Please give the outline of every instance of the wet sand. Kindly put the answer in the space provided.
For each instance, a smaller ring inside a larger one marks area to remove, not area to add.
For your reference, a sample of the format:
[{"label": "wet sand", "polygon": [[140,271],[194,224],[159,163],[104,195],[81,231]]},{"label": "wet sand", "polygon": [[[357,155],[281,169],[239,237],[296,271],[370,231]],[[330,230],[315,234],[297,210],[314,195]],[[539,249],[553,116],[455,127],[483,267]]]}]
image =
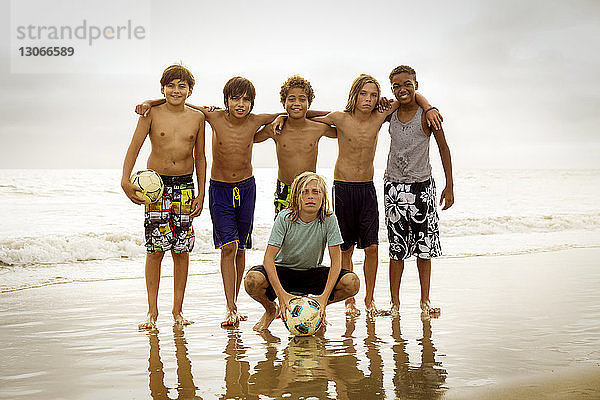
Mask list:
[{"label": "wet sand", "polygon": [[[408,261],[402,285],[401,319],[382,317],[372,320],[363,316],[346,321],[341,304],[328,307],[329,328],[322,336],[291,340],[280,321],[275,321],[269,331],[258,335],[251,328],[263,311],[244,293],[240,293],[239,308],[250,316],[235,329],[220,329],[224,306],[219,274],[202,274],[202,265],[192,265],[184,307],[186,315],[197,323],[183,329],[174,329],[171,318],[172,278],[164,277],[161,283],[160,312],[157,332],[138,332],[137,327],[146,310],[143,278],[61,284],[0,294],[0,399],[96,399],[117,398],[146,399],[191,398],[271,398],[430,399],[434,398],[589,399],[600,398],[600,269],[600,249],[575,249],[557,252],[509,256],[442,259],[433,262],[432,301],[443,310],[439,319],[421,319],[418,307],[418,284],[414,261]],[[379,306],[388,306],[387,263],[381,263],[376,296]],[[162,271],[170,273],[168,258]],[[361,288],[358,298],[361,305],[364,293]],[[143,268],[132,262],[130,268]]]}]

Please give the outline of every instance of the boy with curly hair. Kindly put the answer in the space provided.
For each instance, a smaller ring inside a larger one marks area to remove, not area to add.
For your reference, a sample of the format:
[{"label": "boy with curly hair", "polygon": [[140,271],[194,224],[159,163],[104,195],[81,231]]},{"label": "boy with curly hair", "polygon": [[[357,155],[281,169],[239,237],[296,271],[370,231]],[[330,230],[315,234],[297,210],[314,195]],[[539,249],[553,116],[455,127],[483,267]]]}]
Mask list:
[{"label": "boy with curly hair", "polygon": [[314,98],[314,91],[309,81],[299,76],[295,75],[286,80],[280,91],[280,100],[287,113],[287,121],[282,130],[275,134],[272,124],[265,126],[256,136],[256,141],[263,141],[271,138],[275,141],[278,166],[278,175],[275,194],[275,216],[288,206],[291,185],[296,176],[303,172],[309,171],[316,172],[319,139],[324,136],[335,138],[336,133],[335,129],[321,123],[314,122],[307,118],[326,114],[326,112],[313,111],[309,109]]}]

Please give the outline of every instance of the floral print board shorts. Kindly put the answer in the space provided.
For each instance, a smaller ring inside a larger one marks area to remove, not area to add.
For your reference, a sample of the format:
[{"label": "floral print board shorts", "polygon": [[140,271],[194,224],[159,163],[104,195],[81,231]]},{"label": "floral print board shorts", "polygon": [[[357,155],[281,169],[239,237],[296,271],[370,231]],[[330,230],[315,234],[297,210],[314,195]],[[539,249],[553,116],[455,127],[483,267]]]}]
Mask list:
[{"label": "floral print board shorts", "polygon": [[190,215],[192,202],[194,198],[194,183],[191,174],[182,176],[161,176],[164,186],[163,195],[161,200],[146,206],[145,215],[145,229],[146,249],[148,253],[163,252],[171,250],[175,253],[191,252],[194,246],[195,237],[192,222]]},{"label": "floral print board shorts", "polygon": [[434,181],[431,177],[427,181],[415,183],[398,183],[384,180],[385,218],[388,235],[390,258],[394,260],[404,260],[414,255],[425,260],[442,255],[439,237],[439,220],[436,207],[436,194]]}]

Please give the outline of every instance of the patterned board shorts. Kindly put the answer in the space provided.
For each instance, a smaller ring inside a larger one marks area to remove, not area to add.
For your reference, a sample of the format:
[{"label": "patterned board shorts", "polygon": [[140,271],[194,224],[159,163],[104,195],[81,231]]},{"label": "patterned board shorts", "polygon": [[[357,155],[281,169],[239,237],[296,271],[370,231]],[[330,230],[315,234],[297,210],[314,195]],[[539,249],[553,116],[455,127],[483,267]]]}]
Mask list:
[{"label": "patterned board shorts", "polygon": [[291,191],[291,187],[283,182],[277,180],[274,202],[275,210],[275,217],[277,217],[278,213],[282,211],[288,207],[290,199]]},{"label": "patterned board shorts", "polygon": [[425,260],[442,255],[439,237],[439,220],[436,207],[436,194],[434,180],[431,178],[424,182],[412,183],[407,184],[384,181],[385,217],[388,235],[390,259],[402,260],[414,255]]},{"label": "patterned board shorts", "polygon": [[181,176],[161,176],[164,186],[162,200],[146,206],[144,226],[145,230],[146,248],[148,253],[171,251],[178,253],[191,252],[193,248],[195,239],[193,225],[190,216],[192,202],[194,198],[194,186],[192,174]]}]

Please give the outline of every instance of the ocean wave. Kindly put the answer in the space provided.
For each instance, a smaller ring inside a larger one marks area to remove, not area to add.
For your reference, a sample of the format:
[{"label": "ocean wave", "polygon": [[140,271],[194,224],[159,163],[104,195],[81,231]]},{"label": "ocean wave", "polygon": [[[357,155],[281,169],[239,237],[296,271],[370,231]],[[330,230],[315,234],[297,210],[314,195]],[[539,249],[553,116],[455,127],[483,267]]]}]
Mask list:
[{"label": "ocean wave", "polygon": [[100,234],[90,233],[83,233],[70,236],[57,234],[46,235],[39,237],[23,237],[7,239],[0,239],[0,265],[11,266],[17,265],[66,263],[79,261],[98,260],[123,257],[132,257],[143,253],[143,244],[141,236],[125,233],[104,233]]},{"label": "ocean wave", "polygon": [[[0,266],[15,266],[69,263],[81,261],[103,260],[145,256],[144,237],[138,233],[120,232],[118,233],[82,233],[70,235],[58,234],[48,234],[37,237],[21,237],[0,239]],[[215,251],[212,245],[212,233],[207,229],[197,229],[196,234],[196,242],[193,253],[203,253]]]},{"label": "ocean wave", "polygon": [[[510,254],[551,250],[557,245],[559,249],[564,245],[589,245],[586,237],[599,235],[595,234],[590,235],[585,232],[600,232],[600,213],[572,214],[525,216],[470,217],[464,218],[444,219],[440,220],[440,236],[444,242],[449,241],[458,243],[469,242],[469,246],[460,245],[447,256],[468,256]],[[143,234],[138,231],[132,232],[125,232],[113,233],[46,234],[34,237],[17,237],[0,239],[0,265],[7,266],[40,265],[121,258],[141,257],[145,254]],[[212,229],[208,226],[197,226],[195,246],[191,256],[208,254],[217,257],[219,252],[213,248]],[[263,252],[271,230],[271,224],[257,223],[253,233],[254,250]],[[385,222],[381,221],[380,239],[383,245],[387,245]],[[549,235],[559,235],[557,240],[552,243],[539,243],[540,238]],[[458,248],[468,248],[475,241],[482,243],[474,252],[466,252]],[[517,240],[509,239],[518,236]]]},{"label": "ocean wave", "polygon": [[448,237],[457,237],[479,235],[493,235],[513,233],[540,233],[575,230],[584,230],[595,231],[600,230],[600,213],[575,213],[571,214],[538,215],[526,216],[500,216],[472,217],[448,219],[442,219],[440,222],[440,235]]}]

